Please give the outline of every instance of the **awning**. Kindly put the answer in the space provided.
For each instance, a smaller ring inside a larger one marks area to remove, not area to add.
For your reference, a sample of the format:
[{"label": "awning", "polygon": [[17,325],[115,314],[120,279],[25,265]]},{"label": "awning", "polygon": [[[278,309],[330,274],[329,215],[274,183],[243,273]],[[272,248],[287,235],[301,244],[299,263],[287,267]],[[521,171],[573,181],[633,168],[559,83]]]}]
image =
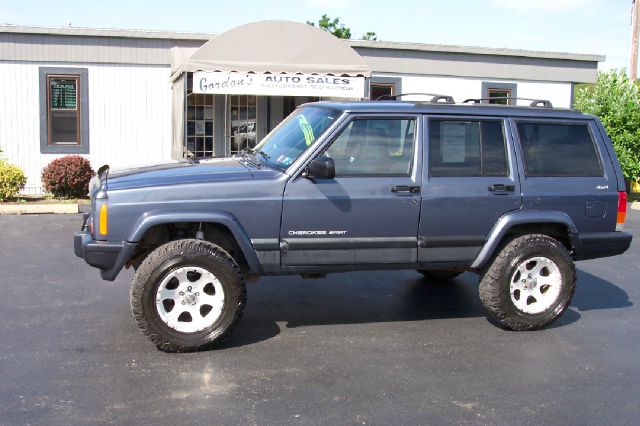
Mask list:
[{"label": "awning", "polygon": [[331,75],[349,77],[371,77],[371,71],[362,57],[348,45],[334,36],[316,27],[302,23],[287,21],[261,21],[240,26],[223,33],[208,41],[180,66],[174,74],[175,78],[185,72],[203,71],[208,72],[234,72],[243,74],[250,73]]}]

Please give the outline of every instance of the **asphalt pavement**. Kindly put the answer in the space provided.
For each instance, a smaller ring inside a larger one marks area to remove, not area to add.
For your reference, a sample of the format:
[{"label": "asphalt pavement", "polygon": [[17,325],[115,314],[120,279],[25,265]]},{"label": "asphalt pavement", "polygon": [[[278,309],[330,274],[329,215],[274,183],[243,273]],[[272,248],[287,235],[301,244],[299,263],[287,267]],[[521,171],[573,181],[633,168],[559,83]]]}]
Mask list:
[{"label": "asphalt pavement", "polygon": [[511,332],[496,327],[487,320],[477,293],[478,277],[468,272],[448,283],[430,282],[414,271],[343,273],[316,280],[303,280],[296,276],[264,278],[248,286],[248,302],[242,322],[219,349],[191,354],[169,354],[158,351],[136,327],[129,309],[130,270],[122,273],[114,283],[101,281],[98,272],[73,255],[72,236],[82,220],[79,215],[0,216],[0,425],[167,424],[378,424],[382,425],[429,424],[637,424],[640,417],[640,228],[639,211],[629,211],[627,227],[636,236],[630,250],[622,256],[579,262],[577,291],[570,309],[551,328],[533,332]]}]

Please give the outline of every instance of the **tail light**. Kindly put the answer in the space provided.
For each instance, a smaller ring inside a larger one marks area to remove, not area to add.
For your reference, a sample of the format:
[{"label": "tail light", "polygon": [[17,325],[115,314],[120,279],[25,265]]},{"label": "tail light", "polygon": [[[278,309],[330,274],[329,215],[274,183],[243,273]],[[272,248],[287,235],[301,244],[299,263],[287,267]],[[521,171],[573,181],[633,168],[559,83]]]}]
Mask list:
[{"label": "tail light", "polygon": [[623,229],[626,217],[627,201],[627,193],[621,190],[618,194],[617,222],[616,223],[616,231],[619,231]]}]

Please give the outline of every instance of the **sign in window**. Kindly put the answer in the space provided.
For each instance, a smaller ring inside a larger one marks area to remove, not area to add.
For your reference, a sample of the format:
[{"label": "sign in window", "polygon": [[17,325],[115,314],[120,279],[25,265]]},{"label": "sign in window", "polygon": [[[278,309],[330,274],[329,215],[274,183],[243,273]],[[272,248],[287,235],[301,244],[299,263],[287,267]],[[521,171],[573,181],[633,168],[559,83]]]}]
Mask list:
[{"label": "sign in window", "polygon": [[80,77],[76,75],[47,75],[47,101],[48,145],[81,145],[80,130],[80,114],[78,98],[80,86]]}]

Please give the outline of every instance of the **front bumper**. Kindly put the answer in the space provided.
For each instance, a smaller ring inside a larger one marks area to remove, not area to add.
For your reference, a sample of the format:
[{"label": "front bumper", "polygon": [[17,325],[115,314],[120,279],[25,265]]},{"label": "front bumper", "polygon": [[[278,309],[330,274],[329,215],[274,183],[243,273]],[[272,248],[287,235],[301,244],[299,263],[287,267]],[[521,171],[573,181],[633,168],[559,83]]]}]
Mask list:
[{"label": "front bumper", "polygon": [[137,245],[136,243],[123,242],[117,243],[93,240],[92,236],[85,230],[77,232],[74,236],[74,251],[76,256],[84,259],[86,263],[99,269],[104,280],[113,281],[129,259],[130,259]]}]

